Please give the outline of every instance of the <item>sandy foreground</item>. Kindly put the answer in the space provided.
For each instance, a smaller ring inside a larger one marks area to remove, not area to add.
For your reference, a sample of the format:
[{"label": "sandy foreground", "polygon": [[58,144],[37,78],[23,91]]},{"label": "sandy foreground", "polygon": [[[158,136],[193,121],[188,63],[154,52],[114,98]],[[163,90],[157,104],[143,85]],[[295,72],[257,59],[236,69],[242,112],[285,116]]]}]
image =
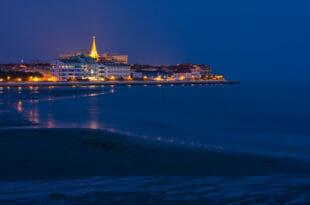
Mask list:
[{"label": "sandy foreground", "polygon": [[179,204],[310,204],[310,183],[309,179],[310,163],[298,159],[261,156],[245,153],[230,153],[163,143],[146,139],[121,135],[100,130],[82,129],[40,129],[30,128],[35,124],[11,107],[0,103],[0,204],[14,205],[19,204],[50,204],[54,205],[75,204]]},{"label": "sandy foreground", "polygon": [[127,136],[117,135],[105,132],[86,129],[22,129],[18,130],[0,130],[0,163],[2,168],[0,170],[0,181],[12,181],[41,179],[48,180],[78,178],[84,178],[96,176],[122,176],[141,175],[145,176],[152,175],[195,176],[199,175],[210,176],[236,176],[271,175],[301,175],[309,173],[310,167],[308,163],[286,158],[274,158],[242,153],[227,153],[186,148],[181,146],[165,145],[150,142],[132,138]]}]

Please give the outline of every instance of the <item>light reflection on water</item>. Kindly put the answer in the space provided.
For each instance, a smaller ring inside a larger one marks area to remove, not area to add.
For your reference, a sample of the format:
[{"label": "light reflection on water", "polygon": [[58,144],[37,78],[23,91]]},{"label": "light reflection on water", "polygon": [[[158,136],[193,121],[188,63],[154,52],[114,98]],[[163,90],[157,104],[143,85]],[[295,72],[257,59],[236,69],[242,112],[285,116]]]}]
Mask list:
[{"label": "light reflection on water", "polygon": [[22,101],[19,101],[18,104],[17,110],[20,112],[22,112]]},{"label": "light reflection on water", "polygon": [[[279,152],[287,152],[294,154],[310,155],[307,148],[310,144],[308,136],[310,132],[304,125],[309,123],[310,110],[308,106],[310,102],[309,98],[305,98],[301,101],[293,101],[296,91],[284,92],[278,87],[259,88],[255,87],[248,88],[237,86],[186,85],[180,86],[166,85],[168,86],[140,86],[124,87],[112,86],[100,86],[87,88],[82,92],[80,87],[66,88],[65,91],[50,87],[44,89],[36,87],[23,88],[21,96],[30,91],[37,99],[27,98],[17,101],[17,110],[27,114],[29,120],[48,128],[85,128],[105,130],[114,133],[138,137],[163,143],[175,144],[219,150],[232,148],[246,151]],[[10,93],[10,99],[14,99],[14,88],[4,91]],[[40,96],[45,90],[49,91],[44,97]]]}]

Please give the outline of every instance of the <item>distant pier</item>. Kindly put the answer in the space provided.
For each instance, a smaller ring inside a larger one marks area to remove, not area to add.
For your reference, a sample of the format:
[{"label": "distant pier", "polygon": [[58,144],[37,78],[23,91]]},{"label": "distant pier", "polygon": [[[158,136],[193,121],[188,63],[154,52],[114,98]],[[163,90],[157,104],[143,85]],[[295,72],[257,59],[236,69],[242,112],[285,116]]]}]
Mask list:
[{"label": "distant pier", "polygon": [[104,85],[111,86],[115,86],[142,85],[181,85],[202,84],[240,84],[240,81],[217,80],[198,80],[190,81],[186,80],[182,81],[177,80],[179,81],[101,81],[85,82],[81,81],[71,82],[0,82],[0,87],[25,87],[32,86],[37,87],[58,86],[100,86]]}]

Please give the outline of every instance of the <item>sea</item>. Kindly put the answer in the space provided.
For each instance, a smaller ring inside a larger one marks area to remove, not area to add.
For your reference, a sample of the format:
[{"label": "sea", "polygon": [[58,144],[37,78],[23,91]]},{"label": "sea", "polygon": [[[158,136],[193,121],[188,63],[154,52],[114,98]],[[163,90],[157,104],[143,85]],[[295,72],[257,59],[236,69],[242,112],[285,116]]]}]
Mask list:
[{"label": "sea", "polygon": [[[105,131],[117,134],[122,134],[152,142],[182,146],[192,148],[214,150],[224,152],[234,152],[247,153],[277,157],[292,157],[310,161],[310,83],[241,82],[240,84],[206,85],[164,85],[124,86],[52,87],[5,87],[0,89],[1,104],[6,104],[15,115],[23,116],[25,122],[17,126],[12,122],[2,122],[2,128],[18,129],[26,127],[37,128],[86,128]],[[251,176],[240,179],[227,179],[214,176],[162,177],[142,176],[115,178],[100,176],[94,176],[88,179],[76,179],[52,181],[0,182],[0,203],[15,204],[44,204],[113,204],[117,203],[132,204],[156,204],[160,201],[164,204],[304,204],[310,203],[310,180],[296,178],[262,176],[256,177]]]}]

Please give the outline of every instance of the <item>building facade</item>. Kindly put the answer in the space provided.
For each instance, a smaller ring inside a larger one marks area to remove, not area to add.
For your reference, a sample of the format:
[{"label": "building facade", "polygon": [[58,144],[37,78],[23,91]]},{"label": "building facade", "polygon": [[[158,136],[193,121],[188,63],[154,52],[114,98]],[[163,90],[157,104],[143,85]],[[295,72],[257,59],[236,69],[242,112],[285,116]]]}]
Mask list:
[{"label": "building facade", "polygon": [[102,62],[110,62],[115,63],[128,64],[128,55],[123,55],[115,54],[105,53],[101,55],[99,60]]},{"label": "building facade", "polygon": [[54,62],[52,68],[52,75],[56,80],[61,81],[66,81],[72,79],[82,79],[84,75],[85,66],[81,63],[76,62],[68,63],[63,62],[63,61],[58,60]]},{"label": "building facade", "polygon": [[53,64],[53,76],[56,80],[61,81],[66,81],[75,79],[79,80],[80,79],[96,80],[111,79],[127,79],[131,74],[130,65],[126,64],[110,63],[94,63],[68,62],[58,61]]},{"label": "building facade", "polygon": [[127,79],[129,76],[130,78],[131,72],[130,65],[126,64],[116,63],[101,63],[103,64],[99,64],[99,68],[100,78],[113,79]]}]

